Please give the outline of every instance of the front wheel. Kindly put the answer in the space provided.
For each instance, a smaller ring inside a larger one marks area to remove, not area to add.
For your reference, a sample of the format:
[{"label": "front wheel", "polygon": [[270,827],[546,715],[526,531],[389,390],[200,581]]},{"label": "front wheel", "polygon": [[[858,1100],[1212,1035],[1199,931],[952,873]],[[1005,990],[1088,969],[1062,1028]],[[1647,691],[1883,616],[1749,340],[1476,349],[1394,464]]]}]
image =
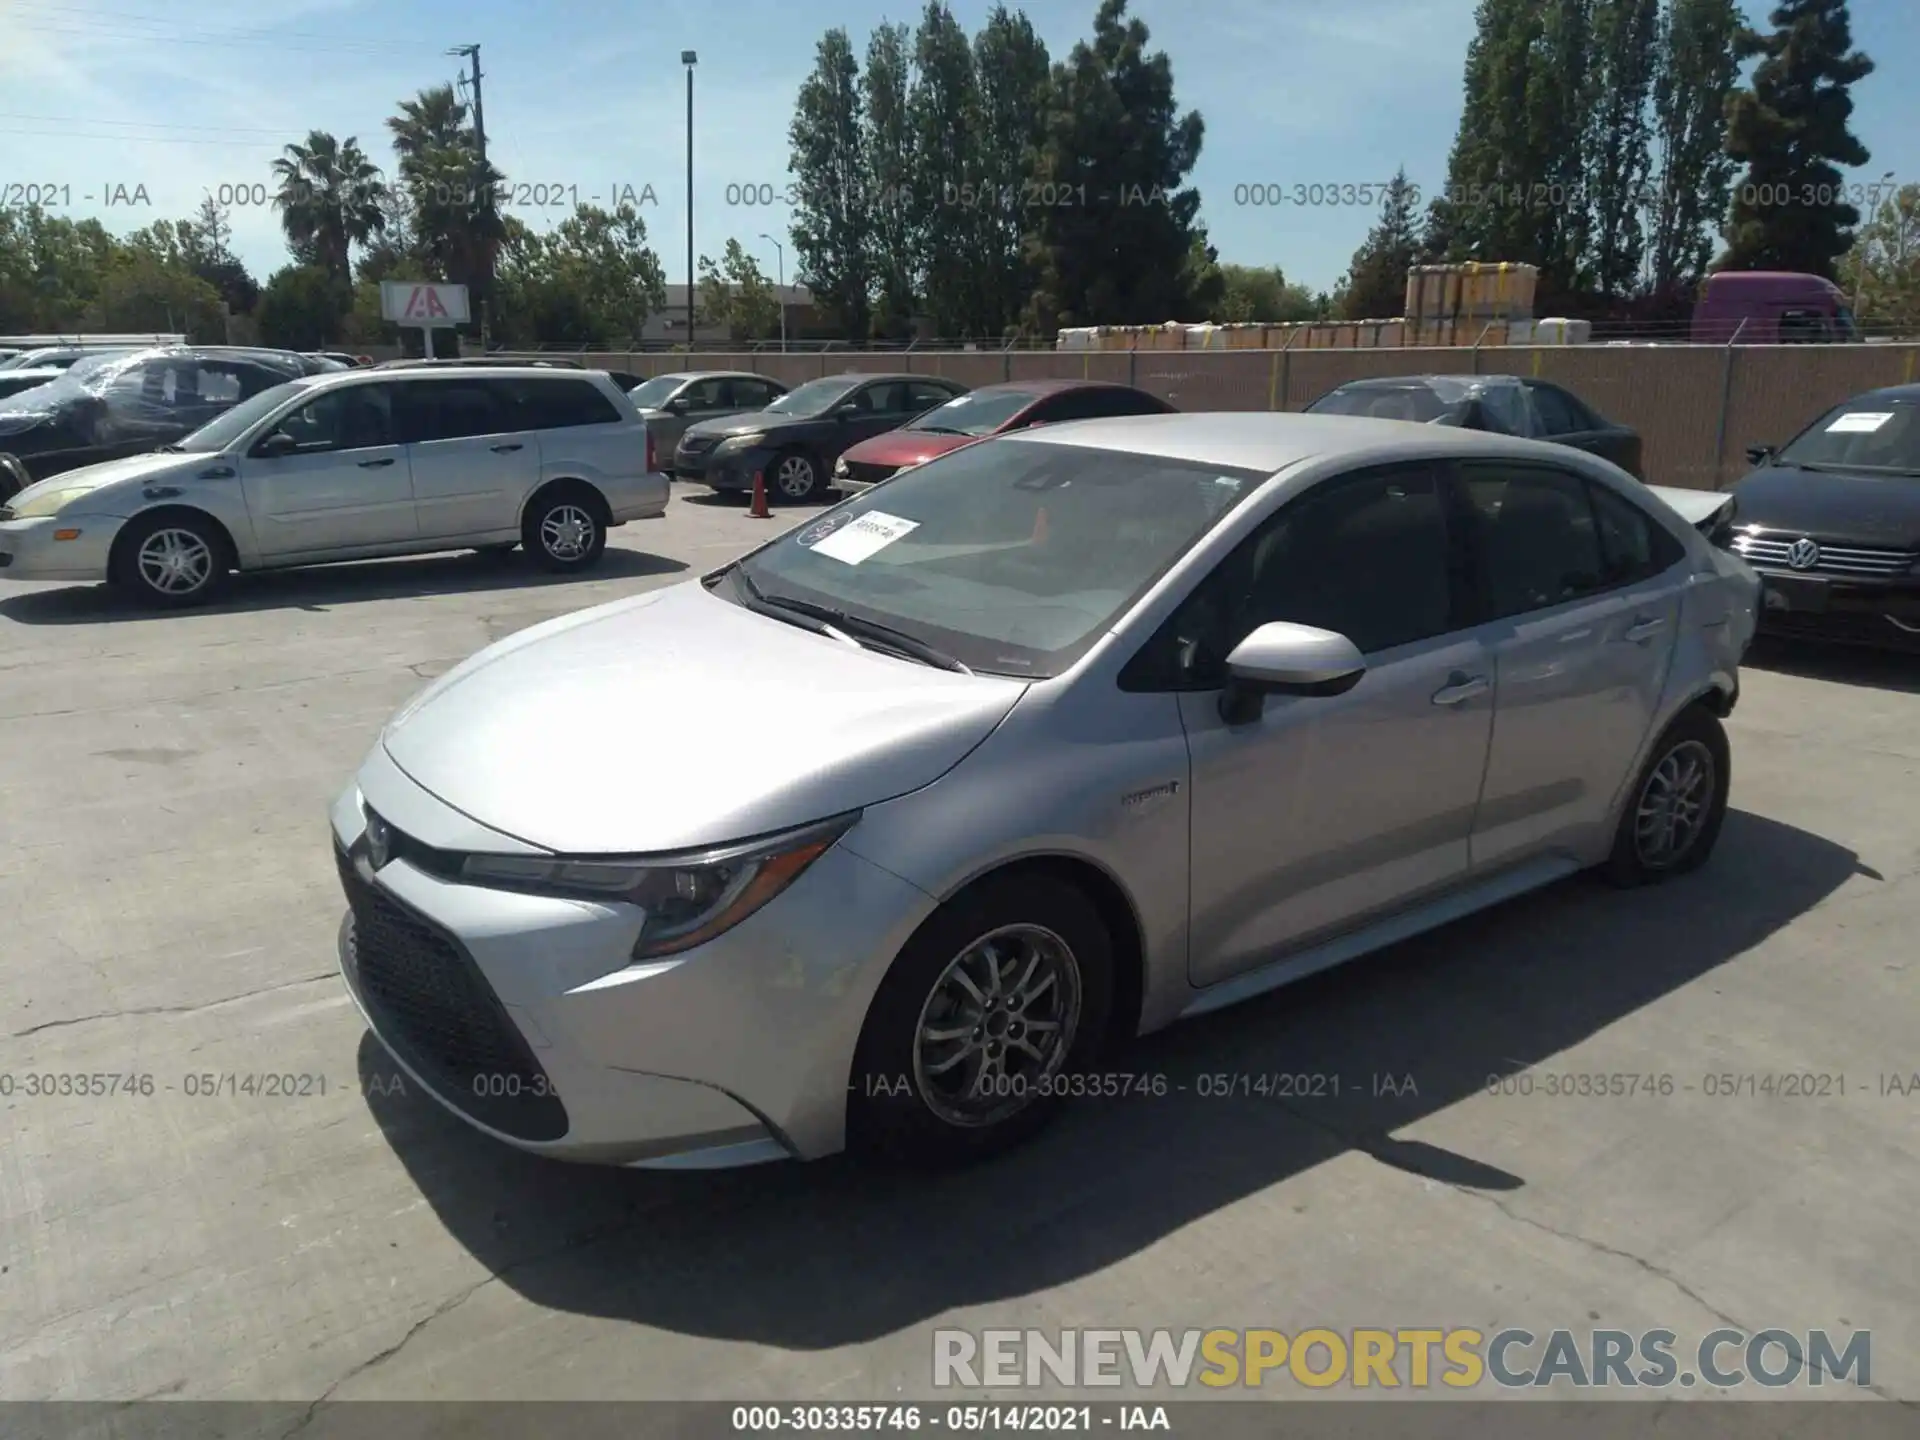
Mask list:
[{"label": "front wheel", "polygon": [[134,521],[116,549],[110,577],[116,586],[144,603],[173,609],[201,603],[212,597],[226,581],[232,562],[226,538],[214,525],[193,515],[161,515]]},{"label": "front wheel", "polygon": [[1043,875],[1011,875],[983,882],[936,913],[905,946],[875,996],[856,1051],[848,1119],[851,1148],[915,1164],[946,1165],[973,1161],[1004,1151],[1041,1129],[1058,1109],[1101,1046],[1111,1004],[1112,940],[1096,908],[1080,889]]},{"label": "front wheel", "polygon": [[559,574],[587,569],[599,560],[606,546],[607,532],[602,510],[593,495],[575,486],[557,488],[534,499],[523,520],[523,543],[527,551],[542,568]]},{"label": "front wheel", "polygon": [[1657,882],[1698,869],[1709,858],[1724,822],[1729,797],[1730,749],[1721,721],[1697,704],[1683,713],[1658,740],[1623,809],[1612,852],[1602,868],[1603,877],[1617,886],[1628,887]]},{"label": "front wheel", "polygon": [[771,468],[769,489],[775,499],[788,503],[798,503],[813,499],[821,487],[819,467],[811,456],[803,452],[793,451],[778,455]]}]

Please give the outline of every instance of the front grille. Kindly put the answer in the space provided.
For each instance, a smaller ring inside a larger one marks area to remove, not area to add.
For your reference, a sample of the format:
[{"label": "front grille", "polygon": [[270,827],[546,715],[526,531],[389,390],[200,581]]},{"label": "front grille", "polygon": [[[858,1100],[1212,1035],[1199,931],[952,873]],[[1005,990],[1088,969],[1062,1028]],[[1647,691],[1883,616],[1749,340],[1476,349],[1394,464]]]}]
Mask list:
[{"label": "front grille", "polygon": [[686,435],[681,439],[678,449],[678,454],[690,458],[702,456],[712,450],[718,443],[718,437],[698,436]]},{"label": "front grille", "polygon": [[359,857],[335,850],[339,873],[354,920],[349,956],[352,977],[381,1034],[442,1098],[482,1124],[528,1141],[560,1139],[569,1129],[565,1108],[545,1072],[464,947],[450,935],[384,891],[362,871]]},{"label": "front grille", "polygon": [[[1881,548],[1834,546],[1816,540],[1820,551],[1817,562],[1798,573],[1877,577],[1900,575],[1910,570],[1918,557],[1915,553]],[[1755,565],[1791,570],[1788,552],[1802,537],[1788,534],[1750,535],[1737,536],[1732,544],[1733,551]]]},{"label": "front grille", "polygon": [[867,463],[859,463],[848,461],[849,478],[856,482],[867,484],[876,484],[892,476],[897,470],[899,466]]}]

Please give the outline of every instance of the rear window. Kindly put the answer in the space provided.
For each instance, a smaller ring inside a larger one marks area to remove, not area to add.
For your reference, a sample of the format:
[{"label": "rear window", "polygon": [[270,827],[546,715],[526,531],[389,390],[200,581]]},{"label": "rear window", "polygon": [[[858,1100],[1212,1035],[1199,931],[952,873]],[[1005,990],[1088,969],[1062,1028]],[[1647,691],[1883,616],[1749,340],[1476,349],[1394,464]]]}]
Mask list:
[{"label": "rear window", "polygon": [[1907,399],[1887,400],[1868,396],[1846,402],[1817,421],[1781,451],[1775,462],[1819,468],[1866,469],[1906,475],[1920,475],[1920,406]]},{"label": "rear window", "polygon": [[522,417],[521,426],[527,429],[557,429],[619,422],[623,418],[612,402],[590,378],[526,378],[506,382],[517,394]]},{"label": "rear window", "polygon": [[1343,415],[1412,421],[1426,423],[1441,418],[1450,407],[1426,385],[1405,386],[1359,386],[1336,389],[1308,407],[1308,413]]}]

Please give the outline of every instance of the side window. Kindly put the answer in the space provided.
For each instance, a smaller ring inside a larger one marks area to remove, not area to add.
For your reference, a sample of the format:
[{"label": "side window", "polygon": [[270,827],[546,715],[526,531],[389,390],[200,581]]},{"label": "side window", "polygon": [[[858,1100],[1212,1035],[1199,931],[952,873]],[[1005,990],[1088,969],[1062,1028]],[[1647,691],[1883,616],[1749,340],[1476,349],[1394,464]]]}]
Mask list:
[{"label": "side window", "polygon": [[947,388],[928,383],[914,382],[904,387],[906,391],[906,405],[915,415],[951,401],[957,393]]},{"label": "side window", "polygon": [[1477,527],[1489,619],[1506,618],[1575,600],[1608,588],[1600,539],[1586,481],[1575,475],[1554,469],[1476,464],[1462,468],[1467,497]]},{"label": "side window", "polygon": [[622,418],[611,402],[590,379],[538,378],[504,383],[519,392],[522,428],[542,430],[617,423]]},{"label": "side window", "polygon": [[1028,424],[1051,424],[1092,417],[1105,412],[1093,408],[1095,398],[1102,392],[1094,391],[1069,391],[1043,401],[1031,412]]},{"label": "side window", "polygon": [[783,393],[770,382],[758,379],[737,378],[733,382],[733,397],[735,405],[749,409],[763,408]]},{"label": "side window", "polygon": [[1819,343],[1827,338],[1826,318],[1819,312],[1801,309],[1788,309],[1781,312],[1779,323],[1779,343]]},{"label": "side window", "polygon": [[1340,632],[1369,654],[1449,633],[1466,623],[1455,607],[1457,564],[1446,521],[1442,475],[1423,466],[1400,466],[1329,481],[1290,502],[1249,537],[1207,577],[1121,676],[1123,689],[1214,689],[1224,683],[1226,658],[1241,639],[1261,624],[1287,620]]},{"label": "side window", "polygon": [[398,398],[404,439],[413,443],[458,439],[505,432],[518,427],[488,382],[463,378],[455,380],[421,380],[399,386]]},{"label": "side window", "polygon": [[1557,436],[1582,432],[1591,427],[1565,394],[1550,386],[1536,384],[1528,387],[1535,411],[1542,424],[1542,435]]},{"label": "side window", "polygon": [[686,400],[689,409],[696,411],[719,410],[729,408],[732,400],[732,387],[725,378],[712,377],[693,382],[682,391],[679,398]]},{"label": "side window", "polygon": [[1660,574],[1681,559],[1685,552],[1679,541],[1635,504],[1605,486],[1590,483],[1589,488],[1599,536],[1605,580],[1610,587],[1628,585]]},{"label": "side window", "polygon": [[295,439],[300,453],[319,453],[382,446],[394,443],[389,387],[378,385],[357,385],[329,390],[284,417],[276,428]]},{"label": "side window", "polygon": [[211,407],[225,408],[234,405],[242,398],[243,388],[240,375],[230,368],[203,364],[197,368],[194,383],[197,394],[197,403]]},{"label": "side window", "polygon": [[906,387],[902,382],[888,381],[865,386],[854,398],[860,405],[863,411],[878,416],[889,416],[902,413],[906,410]]},{"label": "side window", "polygon": [[1517,436],[1526,437],[1535,434],[1535,424],[1533,411],[1521,386],[1511,383],[1490,385],[1483,388],[1478,396],[1488,417],[1502,432]]}]

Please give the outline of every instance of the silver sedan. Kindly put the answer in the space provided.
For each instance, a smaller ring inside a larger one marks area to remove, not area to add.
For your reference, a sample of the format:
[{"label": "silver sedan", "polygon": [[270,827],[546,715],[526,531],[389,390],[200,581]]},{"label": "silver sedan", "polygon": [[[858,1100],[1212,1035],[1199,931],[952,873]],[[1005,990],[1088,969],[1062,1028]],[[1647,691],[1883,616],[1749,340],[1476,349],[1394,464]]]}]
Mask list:
[{"label": "silver sedan", "polygon": [[[544,623],[490,647],[434,683],[394,718],[331,813],[338,868],[349,904],[339,947],[346,986],[396,1061],[446,1106],[500,1140],[555,1157],[622,1164],[715,1166],[860,1148],[920,1161],[967,1160],[1017,1142],[1075,1094],[1103,1092],[1102,1057],[1135,1036],[1264,991],[1585,869],[1627,886],[1691,872],[1712,852],[1729,799],[1728,715],[1755,620],[1757,576],[1695,527],[1724,497],[1678,497],[1690,516],[1601,459],[1541,443],[1388,421],[1279,414],[1180,414],[1066,424],[972,445],[872,488],[703,578]],[[632,740],[667,713],[700,713],[708,765],[628,765]],[[607,759],[587,785],[555,782],[554,746]]]}]

